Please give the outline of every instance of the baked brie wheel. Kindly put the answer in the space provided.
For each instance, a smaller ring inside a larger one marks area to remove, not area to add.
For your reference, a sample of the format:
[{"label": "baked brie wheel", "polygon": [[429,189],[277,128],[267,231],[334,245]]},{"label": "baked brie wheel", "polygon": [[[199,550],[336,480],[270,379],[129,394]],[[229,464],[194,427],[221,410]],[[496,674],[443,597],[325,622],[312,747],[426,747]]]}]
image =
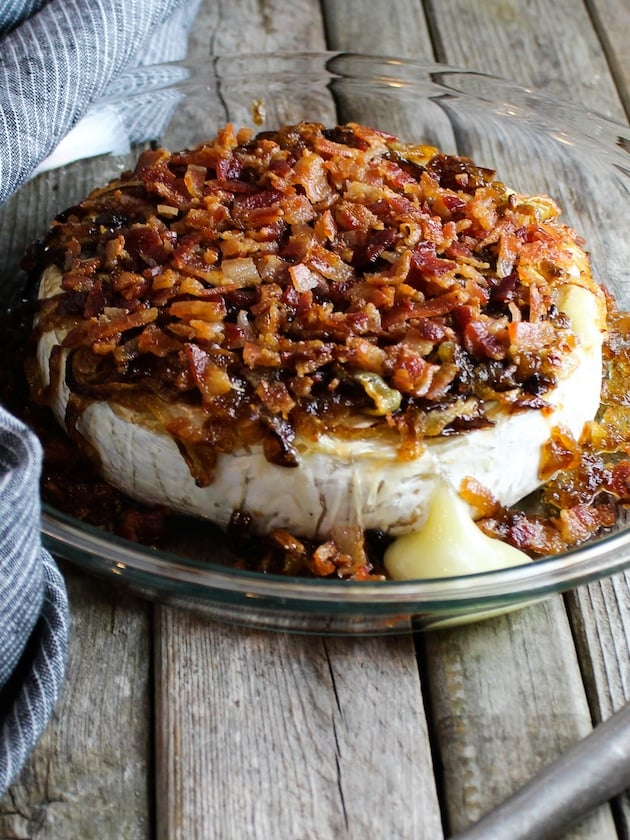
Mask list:
[{"label": "baked brie wheel", "polygon": [[144,152],[135,167],[58,217],[36,254],[40,304],[35,326],[37,373],[32,388],[97,462],[105,479],[135,499],[228,525],[237,513],[246,513],[259,533],[281,528],[321,541],[343,527],[383,530],[394,537],[421,530],[437,488],[447,486],[456,493],[471,477],[507,507],[540,486],[541,449],[557,426],[577,437],[599,405],[606,312],[604,295],[592,278],[588,257],[574,231],[558,221],[559,209],[550,197],[517,194],[467,158],[445,155],[433,147],[405,144],[392,135],[354,124],[331,128],[305,123],[256,136],[227,127],[209,143],[175,154],[162,149]]}]

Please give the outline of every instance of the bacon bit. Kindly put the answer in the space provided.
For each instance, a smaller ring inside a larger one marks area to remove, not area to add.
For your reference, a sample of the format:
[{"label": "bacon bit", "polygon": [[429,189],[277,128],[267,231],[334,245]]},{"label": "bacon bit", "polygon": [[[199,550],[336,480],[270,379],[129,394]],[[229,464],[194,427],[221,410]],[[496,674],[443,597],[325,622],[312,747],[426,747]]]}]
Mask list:
[{"label": "bacon bit", "polygon": [[212,322],[219,322],[225,317],[226,311],[224,300],[212,301],[206,301],[192,300],[190,301],[177,301],[171,304],[169,308],[169,312],[173,317],[185,320],[189,320],[193,318],[201,319]]},{"label": "bacon bit", "polygon": [[177,285],[180,281],[180,275],[171,269],[170,268],[166,268],[158,274],[152,279],[152,287],[153,291],[160,291],[166,289],[171,289]]},{"label": "bacon bit", "polygon": [[479,516],[484,517],[490,517],[495,516],[498,512],[500,507],[499,503],[492,493],[477,480],[470,476],[466,476],[462,482],[459,492],[462,499],[475,508]]},{"label": "bacon bit", "polygon": [[552,430],[550,437],[541,448],[541,458],[538,473],[541,481],[547,482],[558,470],[568,470],[576,468],[580,461],[580,447],[568,428],[555,426]]},{"label": "bacon bit", "polygon": [[246,366],[252,369],[257,367],[266,368],[279,368],[281,365],[281,358],[279,353],[268,348],[262,347],[254,342],[246,341],[243,347],[243,361]]},{"label": "bacon bit", "polygon": [[416,397],[424,397],[429,390],[438,367],[426,361],[419,355],[414,353],[405,347],[402,347],[396,356],[392,378],[392,383],[397,390],[407,394],[411,394]]},{"label": "bacon bit", "polygon": [[286,224],[291,225],[298,225],[307,223],[315,220],[316,229],[321,220],[321,216],[318,220],[316,211],[305,195],[298,194],[283,197],[279,208],[281,220]]},{"label": "bacon bit", "polygon": [[236,180],[240,177],[243,169],[243,161],[232,154],[217,158],[215,167],[217,179],[226,183]]},{"label": "bacon bit", "polygon": [[189,295],[195,297],[204,297],[208,292],[208,288],[200,281],[193,277],[185,276],[181,278],[179,285],[178,293],[182,295]]},{"label": "bacon bit", "polygon": [[93,279],[98,267],[98,260],[94,259],[81,261],[80,264],[77,260],[70,271],[64,275],[62,282],[62,288],[67,291],[85,291],[89,289],[93,283]]},{"label": "bacon bit", "polygon": [[115,278],[112,284],[113,288],[126,300],[132,301],[145,295],[149,285],[148,281],[140,274],[128,271],[121,271]]},{"label": "bacon bit", "polygon": [[176,269],[192,275],[215,285],[223,284],[223,273],[210,267],[204,259],[203,252],[196,250],[194,242],[182,243],[182,244],[174,250],[172,257],[172,262]]},{"label": "bacon bit", "polygon": [[343,201],[336,204],[334,208],[334,219],[341,229],[346,231],[353,230],[383,229],[383,224],[374,213],[366,206],[356,201]]},{"label": "bacon bit", "polygon": [[308,567],[315,576],[324,577],[331,575],[335,572],[339,558],[340,553],[338,548],[332,540],[319,545],[313,554]]},{"label": "bacon bit", "polygon": [[[314,229],[315,236],[320,244],[326,244],[326,242],[334,242],[337,235],[337,226],[331,211],[327,209],[315,220]],[[287,217],[285,212],[285,221],[288,221]]]},{"label": "bacon bit", "polygon": [[145,326],[156,320],[158,316],[158,311],[155,307],[109,319],[105,317],[90,320],[76,327],[68,333],[62,344],[67,348],[77,347],[87,343],[91,344],[102,341],[105,339],[115,337],[119,338],[122,334],[137,327]]},{"label": "bacon bit", "polygon": [[431,277],[440,276],[452,271],[456,267],[456,263],[452,260],[441,259],[436,256],[436,246],[435,242],[429,241],[424,241],[417,244],[413,251],[411,265]]},{"label": "bacon bit", "polygon": [[603,527],[610,527],[616,522],[616,512],[612,506],[591,506],[584,504],[579,504],[572,508],[560,511],[558,519],[554,521],[566,546],[572,546],[585,541]]},{"label": "bacon bit", "polygon": [[170,329],[177,333],[174,327],[179,326],[185,327],[179,334],[192,340],[196,340],[201,344],[216,343],[220,343],[224,333],[224,325],[221,321],[215,323],[203,320],[195,319],[191,319],[188,323],[187,328],[183,325],[171,325]]},{"label": "bacon bit", "polygon": [[295,401],[291,397],[284,383],[277,381],[272,381],[262,380],[256,388],[256,392],[264,406],[274,414],[280,414],[286,420],[295,405]]},{"label": "bacon bit", "polygon": [[511,345],[519,351],[529,353],[540,352],[541,349],[550,345],[557,341],[558,335],[557,329],[548,321],[531,323],[526,321],[511,322],[508,327],[508,334]]},{"label": "bacon bit", "polygon": [[215,364],[211,361],[209,355],[194,344],[185,344],[185,352],[193,379],[201,393],[204,404],[211,403],[215,397],[228,393],[232,387],[229,377],[226,371]]},{"label": "bacon bit", "polygon": [[274,223],[279,220],[279,203],[282,196],[276,189],[268,189],[242,196],[235,196],[232,207],[232,217],[237,227],[244,229],[257,228]]},{"label": "bacon bit", "polygon": [[505,358],[507,354],[507,331],[503,328],[504,335],[494,334],[486,321],[476,320],[467,324],[464,331],[464,347],[475,359],[489,359],[500,360]]},{"label": "bacon bit", "polygon": [[609,472],[610,480],[606,482],[604,489],[615,496],[619,500],[627,503],[630,499],[630,461],[624,460],[613,465]]},{"label": "bacon bit", "polygon": [[105,257],[103,263],[105,270],[111,271],[118,266],[119,261],[123,261],[130,256],[125,249],[125,237],[119,233],[119,235],[107,241],[105,245]]},{"label": "bacon bit", "polygon": [[155,324],[150,324],[138,335],[138,351],[141,353],[149,353],[155,356],[162,358],[166,357],[170,354],[178,351],[181,346],[179,341],[168,335]]},{"label": "bacon bit", "polygon": [[351,336],[347,340],[348,362],[351,366],[366,371],[374,372],[378,375],[382,375],[387,357],[386,351],[367,339]]},{"label": "bacon bit", "polygon": [[83,310],[83,317],[88,319],[103,314],[107,303],[107,298],[101,284],[97,282],[87,293]]},{"label": "bacon bit", "polygon": [[491,517],[481,520],[477,523],[483,532],[490,536],[502,539],[520,550],[525,552],[532,556],[544,556],[550,554],[556,554],[566,549],[566,546],[553,522],[542,517],[536,516],[527,516],[523,513],[518,511],[508,511],[502,509],[501,515],[496,518]]},{"label": "bacon bit", "polygon": [[426,319],[450,313],[460,304],[460,295],[459,290],[455,290],[425,303],[417,304],[406,302],[387,313],[382,320],[383,327],[387,330],[404,322],[413,320],[422,321]]}]

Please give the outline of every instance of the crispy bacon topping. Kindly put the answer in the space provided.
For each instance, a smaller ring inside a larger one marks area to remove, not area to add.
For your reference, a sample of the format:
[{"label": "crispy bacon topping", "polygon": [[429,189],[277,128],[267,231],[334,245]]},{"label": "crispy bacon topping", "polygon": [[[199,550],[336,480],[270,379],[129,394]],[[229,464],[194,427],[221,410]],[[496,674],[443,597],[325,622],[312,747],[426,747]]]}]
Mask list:
[{"label": "crispy bacon topping", "polygon": [[[467,158],[446,155],[429,146],[409,146],[391,135],[354,124],[327,129],[317,124],[303,123],[255,136],[226,127],[210,143],[174,154],[162,149],[144,151],[135,167],[59,217],[39,251],[38,269],[54,263],[62,274],[62,293],[42,306],[39,329],[70,328],[64,345],[71,350],[73,387],[84,396],[115,400],[133,393],[141,405],[156,399],[201,409],[206,438],[182,421],[171,422],[179,446],[189,453],[197,444],[216,453],[258,443],[275,463],[294,464],[293,438],[317,436],[324,429],[342,436],[351,433],[357,413],[368,419],[364,434],[386,434],[397,443],[400,457],[416,457],[426,436],[451,434],[492,423],[487,407],[497,403],[509,411],[541,408],[562,367],[563,353],[574,345],[566,322],[555,306],[558,286],[575,281],[574,258],[579,243],[573,231],[556,221],[559,211],[550,198],[518,196]],[[591,283],[586,263],[581,284]]]}]

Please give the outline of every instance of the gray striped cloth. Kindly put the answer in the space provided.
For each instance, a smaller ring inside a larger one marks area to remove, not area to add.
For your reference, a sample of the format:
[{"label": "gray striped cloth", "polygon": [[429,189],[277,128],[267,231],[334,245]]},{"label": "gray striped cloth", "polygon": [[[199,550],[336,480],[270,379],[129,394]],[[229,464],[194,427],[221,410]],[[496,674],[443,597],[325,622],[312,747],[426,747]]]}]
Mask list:
[{"label": "gray striped cloth", "polygon": [[49,553],[42,548],[39,535],[40,507],[37,481],[41,463],[41,448],[36,438],[20,423],[0,407],[0,745],[0,792],[4,791],[20,769],[46,725],[59,694],[64,672],[69,628],[68,604],[63,580]]},{"label": "gray striped cloth", "polygon": [[[38,164],[48,156],[62,139],[100,99],[106,97],[121,75],[127,75],[125,90],[133,85],[134,70],[145,68],[140,77],[147,84],[147,68],[158,63],[173,61],[184,56],[189,27],[201,0],[40,0],[4,0],[0,5],[0,33],[5,33],[0,43],[0,202],[4,202],[32,173]],[[159,131],[159,127],[147,125],[145,131]]]},{"label": "gray striped cloth", "polygon": [[[200,0],[19,0],[0,0],[0,203],[4,202],[45,160],[53,166],[56,152],[66,143],[68,133],[84,125],[84,138],[90,130],[90,114],[99,113],[99,101],[123,86],[125,90],[150,82],[157,73],[160,80],[169,68],[152,66],[184,57],[188,30]],[[40,504],[38,486],[41,464],[41,446],[25,426],[0,407],[0,795],[11,784],[49,721],[63,682],[68,643],[69,611],[63,580],[49,553],[42,548],[40,537]],[[141,130],[149,137],[159,132],[159,108],[130,127],[129,115],[120,115],[130,135]]]}]

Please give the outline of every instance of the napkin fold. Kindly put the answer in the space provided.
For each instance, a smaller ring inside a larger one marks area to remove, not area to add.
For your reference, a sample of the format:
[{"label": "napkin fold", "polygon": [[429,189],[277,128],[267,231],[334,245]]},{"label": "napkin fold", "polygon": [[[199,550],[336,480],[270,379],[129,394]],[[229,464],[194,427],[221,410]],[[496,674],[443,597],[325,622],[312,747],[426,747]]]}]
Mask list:
[{"label": "napkin fold", "polygon": [[[6,0],[0,3],[0,205],[43,164],[50,167],[72,156],[72,143],[65,139],[78,130],[83,147],[76,156],[85,155],[85,144],[95,147],[105,118],[113,119],[111,95],[122,87],[145,85],[171,72],[163,64],[184,58],[189,28],[201,0]],[[69,611],[64,581],[52,558],[41,545],[39,482],[42,455],[40,443],[25,426],[0,406],[0,795],[15,778],[45,728],[58,699],[63,680],[68,647]],[[164,113],[149,96],[147,113],[116,113],[128,140],[155,136]]]},{"label": "napkin fold", "polygon": [[86,113],[91,105],[108,94],[108,86],[130,69],[184,58],[189,27],[198,9],[200,0],[48,0],[10,0],[0,5],[0,32],[6,33],[0,44],[0,203],[4,202],[30,175]]},{"label": "napkin fold", "polygon": [[40,443],[24,425],[0,407],[0,711],[0,792],[4,791],[20,768],[44,729],[58,697],[65,668],[69,623],[68,604],[64,582],[49,553],[41,547],[39,484],[42,454]]}]

